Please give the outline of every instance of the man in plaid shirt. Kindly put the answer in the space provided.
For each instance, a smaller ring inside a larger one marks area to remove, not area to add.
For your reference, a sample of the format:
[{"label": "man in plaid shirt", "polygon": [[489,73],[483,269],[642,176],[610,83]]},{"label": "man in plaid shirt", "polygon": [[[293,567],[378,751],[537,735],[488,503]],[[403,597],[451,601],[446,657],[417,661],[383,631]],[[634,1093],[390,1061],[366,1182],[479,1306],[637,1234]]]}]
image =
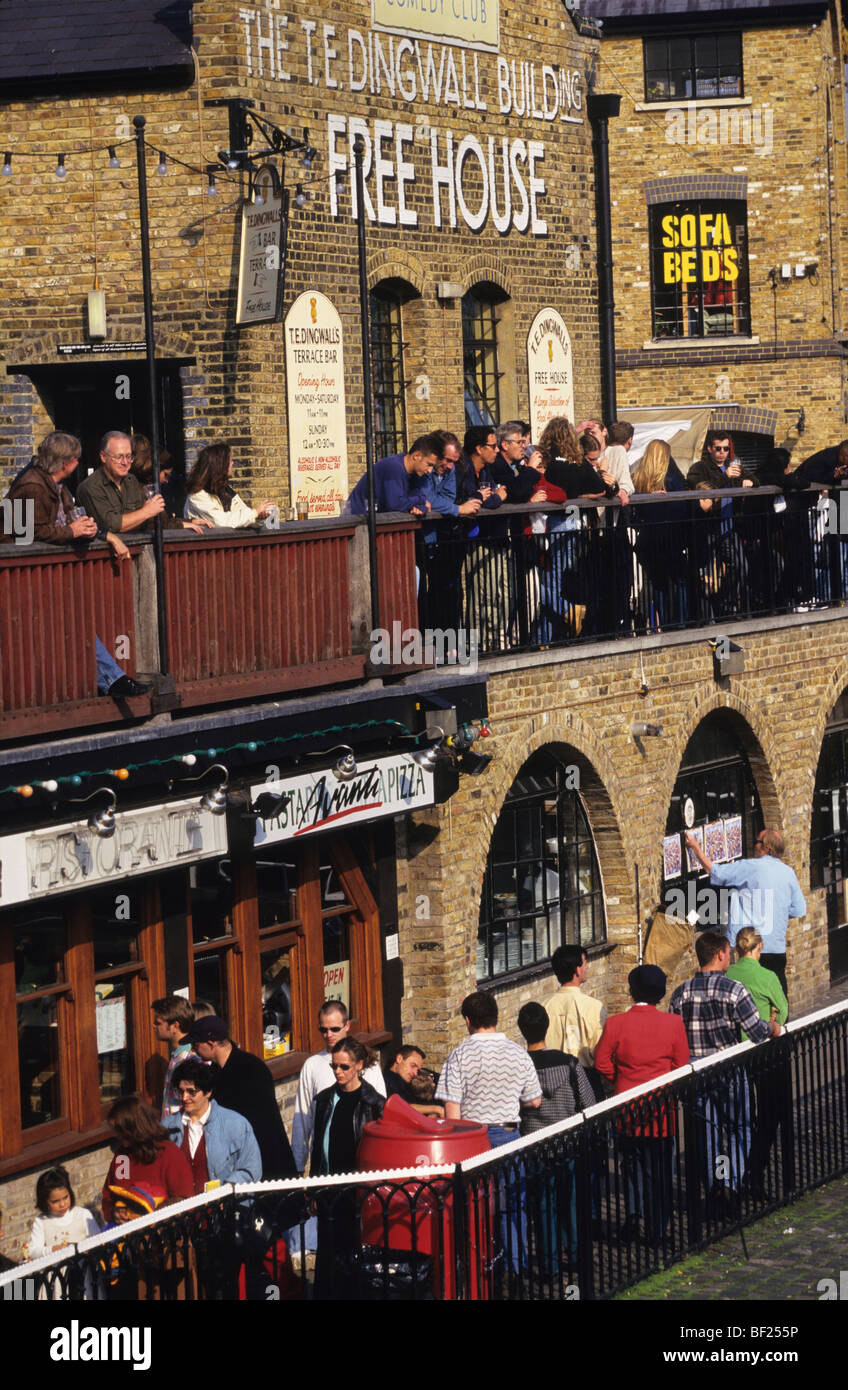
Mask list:
[{"label": "man in plaid shirt", "polygon": [[[763,1021],[747,988],[725,976],[730,963],[730,942],[720,933],[706,931],[697,936],[695,947],[700,969],[694,977],[675,989],[668,1010],[681,1016],[686,1028],[692,1059],[708,1056],[739,1043],[741,1028],[755,1044],[781,1034],[780,1025]],[[720,1208],[730,1194],[740,1189],[751,1146],[751,1108],[747,1077],[740,1068],[702,1077],[705,1084],[700,1109],[701,1172],[714,1206]]]}]

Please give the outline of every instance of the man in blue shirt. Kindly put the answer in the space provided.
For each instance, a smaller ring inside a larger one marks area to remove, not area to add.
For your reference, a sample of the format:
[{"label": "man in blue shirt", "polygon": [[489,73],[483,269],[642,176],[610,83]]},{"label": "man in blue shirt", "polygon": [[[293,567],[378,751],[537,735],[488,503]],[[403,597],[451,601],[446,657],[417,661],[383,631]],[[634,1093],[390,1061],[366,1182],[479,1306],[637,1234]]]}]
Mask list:
[{"label": "man in blue shirt", "polygon": [[[408,512],[414,515],[424,515],[429,507],[414,489],[416,481],[429,475],[443,455],[443,447],[440,437],[432,433],[418,437],[407,453],[394,455],[378,460],[375,465],[376,512]],[[365,516],[368,510],[368,481],[366,473],[354,487],[344,508],[343,515]]]},{"label": "man in blue shirt", "polygon": [[794,870],[781,862],[785,851],[785,842],[779,831],[766,827],[757,837],[753,859],[743,859],[724,864],[714,864],[703,851],[694,836],[687,832],[685,841],[710,876],[711,885],[733,888],[728,926],[731,941],[743,927],[751,927],[762,935],[767,950],[762,953],[759,964],[777,975],[786,994],[786,936],[789,917],[800,918],[806,914],[806,904]]}]

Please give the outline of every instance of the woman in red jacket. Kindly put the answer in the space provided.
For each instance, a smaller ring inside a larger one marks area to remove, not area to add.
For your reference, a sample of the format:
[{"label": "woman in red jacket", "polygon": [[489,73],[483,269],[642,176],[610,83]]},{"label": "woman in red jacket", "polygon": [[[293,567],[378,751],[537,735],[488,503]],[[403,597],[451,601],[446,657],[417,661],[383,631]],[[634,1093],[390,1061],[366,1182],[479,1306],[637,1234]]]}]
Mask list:
[{"label": "woman in red jacket", "polygon": [[191,1167],[183,1150],[171,1142],[154,1109],[136,1096],[120,1098],[112,1107],[107,1117],[114,1133],[114,1156],[105,1181],[102,1199],[103,1214],[107,1222],[113,1218],[114,1195],[109,1189],[118,1184],[142,1185],[154,1198],[161,1197],[166,1201],[177,1200],[195,1195]]},{"label": "woman in red jacket", "polygon": [[[623,1014],[608,1018],[595,1053],[595,1068],[614,1084],[615,1094],[621,1094],[689,1063],[689,1044],[681,1017],[658,1011],[657,1006],[666,993],[666,975],[654,965],[643,965],[632,970],[628,978],[633,1007]],[[622,1122],[618,1143],[623,1159],[628,1215],[619,1236],[631,1240],[638,1234],[640,1215],[645,1214],[647,1238],[654,1243],[661,1242],[671,1213],[675,1120],[673,1101],[661,1092],[644,1096],[633,1102],[631,1116]]]}]

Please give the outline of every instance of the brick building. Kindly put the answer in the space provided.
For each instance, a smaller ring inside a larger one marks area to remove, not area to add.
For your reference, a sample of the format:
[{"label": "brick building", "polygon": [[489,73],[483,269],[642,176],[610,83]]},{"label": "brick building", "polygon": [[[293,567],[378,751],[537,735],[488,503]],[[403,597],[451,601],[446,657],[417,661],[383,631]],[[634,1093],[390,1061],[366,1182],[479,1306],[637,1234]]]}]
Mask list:
[{"label": "brick building", "polygon": [[[66,1159],[83,1201],[96,1201],[108,1159],[104,1113],[120,1089],[154,1090],[163,1055],[152,1036],[149,1001],[170,988],[213,999],[244,1046],[267,1057],[289,1116],[302,1058],[320,1045],[313,1014],[342,974],[357,1032],[379,1047],[400,1036],[423,1045],[436,1068],[462,1033],[458,1003],[476,985],[496,991],[509,1033],[521,1002],[551,993],[550,954],[561,940],[584,943],[591,958],[589,989],[620,1009],[637,949],[637,925],[676,888],[703,882],[663,853],[690,817],[748,855],[762,823],[780,825],[809,903],[790,936],[788,969],[793,1012],[803,1012],[847,972],[844,885],[848,863],[845,621],[837,598],[822,612],[734,623],[745,669],[722,675],[709,642],[716,629],[501,654],[471,673],[443,668],[381,678],[369,665],[368,557],[362,523],[321,517],[270,535],[167,540],[164,576],[177,704],[147,699],[107,711],[92,689],[94,636],[129,638],[128,672],[160,671],[149,542],[133,541],[133,564],[116,579],[97,546],[84,561],[54,547],[5,548],[0,565],[0,1010],[17,1012],[25,1043],[0,1050],[0,1189],[10,1254],[22,1249],[38,1171]],[[217,154],[229,149],[228,109],[203,102],[246,98],[319,154],[310,171],[295,148],[285,163],[292,208],[284,308],[301,302],[306,330],[332,302],[343,336],[349,482],[363,467],[356,230],[351,214],[350,136],[370,138],[368,273],[377,366],[373,397],[383,449],[431,425],[533,413],[527,338],[537,387],[573,388],[573,416],[597,410],[600,388],[593,159],[586,103],[592,71],[608,93],[595,31],[557,2],[499,9],[500,30],[398,33],[381,2],[349,4],[319,22],[306,5],[238,7],[173,5],[128,46],[65,22],[62,53],[45,56],[40,10],[16,35],[17,76],[3,98],[11,174],[0,180],[5,372],[0,389],[0,468],[10,476],[52,425],[81,432],[89,461],[102,426],[147,423],[132,116],[146,114],[162,439],[181,466],[211,436],[235,439],[240,488],[289,501],[285,339],[280,323],[236,324],[240,198],[258,188]],[[380,520],[381,621],[417,626],[413,521]],[[483,733],[494,760],[475,776],[414,758],[450,720]],[[643,382],[619,360],[620,400],[656,400],[672,348],[653,354],[619,328],[619,352],[645,356]],[[561,377],[572,374],[562,337],[530,328],[543,309],[556,309],[569,335],[574,381],[543,382],[544,358],[562,348]],[[375,766],[389,793],[343,830],[329,820],[366,790]],[[106,293],[107,337],[91,345],[84,310],[94,284]],[[115,802],[117,858],[100,852],[106,789]],[[295,820],[280,797],[310,813],[309,781],[323,780],[316,821]],[[842,377],[833,323],[827,351],[809,359]],[[617,275],[626,263],[624,231],[613,208]],[[761,408],[766,390],[744,395],[732,375],[732,399]],[[613,146],[615,202],[627,178]],[[688,941],[671,983],[694,968]],[[785,289],[821,293],[823,274]],[[744,202],[736,182],[707,192]],[[662,736],[633,734],[636,723],[662,725]],[[636,313],[619,282],[619,314]],[[507,220],[502,171],[514,195]],[[700,383],[686,399],[713,399]]]},{"label": "brick building", "polygon": [[[226,166],[231,131],[227,101],[246,100],[261,118],[307,143],[315,158],[296,150],[283,162],[291,201],[283,305],[285,314],[306,290],[328,296],[341,328],[347,413],[332,437],[347,443],[347,474],[323,489],[339,494],[361,474],[364,462],[356,229],[351,151],[356,132],[364,134],[368,261],[378,458],[427,429],[529,413],[528,336],[539,310],[554,308],[564,320],[567,352],[560,374],[580,413],[596,409],[599,396],[592,137],[585,98],[598,47],[596,29],[557,0],[527,7],[472,7],[477,17],[394,24],[395,7],[356,0],[317,22],[309,5],[177,3],[160,12],[138,0],[129,13],[95,5],[63,20],[44,57],[52,10],[43,6],[35,23],[23,4],[3,11],[10,58],[2,99],[8,176],[1,181],[4,371],[0,388],[0,479],[29,461],[33,441],[52,426],[81,433],[87,467],[96,463],[96,440],[107,426],[139,427],[146,410],[139,233],[132,117],[145,115],[161,434],[180,471],[203,443],[225,434],[235,442],[238,485],[285,505],[291,500],[288,463],[308,453],[309,425],[289,441],[286,396],[308,374],[293,353],[287,363],[281,323],[236,322],[241,203],[267,194],[262,179]],[[91,343],[86,320],[87,296],[96,287],[106,293],[106,337]],[[320,470],[306,488],[319,512]],[[263,143],[254,126],[252,150]]]},{"label": "brick building", "polygon": [[615,320],[618,414],[625,419],[635,406],[715,404],[713,424],[732,427],[744,454],[753,461],[773,443],[790,449],[795,462],[845,436],[845,269],[848,241],[843,12],[839,3],[688,6],[675,0],[646,0],[624,6],[604,0],[586,0],[583,10],[603,23],[600,70],[603,87],[622,94],[620,118],[610,123],[610,165],[616,310]]}]

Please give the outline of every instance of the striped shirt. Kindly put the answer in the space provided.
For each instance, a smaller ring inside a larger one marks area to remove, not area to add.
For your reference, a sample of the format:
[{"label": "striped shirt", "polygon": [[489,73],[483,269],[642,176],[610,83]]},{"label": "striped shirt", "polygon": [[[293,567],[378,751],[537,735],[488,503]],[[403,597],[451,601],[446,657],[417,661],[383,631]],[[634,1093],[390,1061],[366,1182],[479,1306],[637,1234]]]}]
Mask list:
[{"label": "striped shirt", "polygon": [[542,1090],[536,1069],[526,1051],[500,1032],[477,1032],[462,1041],[449,1055],[442,1070],[435,1099],[459,1104],[461,1118],[489,1126],[505,1126],[519,1123],[520,1104],[541,1097]]},{"label": "striped shirt", "polygon": [[740,983],[730,979],[719,969],[698,973],[675,990],[670,1001],[669,1012],[681,1016],[685,1025],[692,1059],[699,1058],[733,1046],[740,1041],[741,1028],[753,1043],[765,1042],[770,1036],[769,1026],[761,1018],[749,991]]}]

